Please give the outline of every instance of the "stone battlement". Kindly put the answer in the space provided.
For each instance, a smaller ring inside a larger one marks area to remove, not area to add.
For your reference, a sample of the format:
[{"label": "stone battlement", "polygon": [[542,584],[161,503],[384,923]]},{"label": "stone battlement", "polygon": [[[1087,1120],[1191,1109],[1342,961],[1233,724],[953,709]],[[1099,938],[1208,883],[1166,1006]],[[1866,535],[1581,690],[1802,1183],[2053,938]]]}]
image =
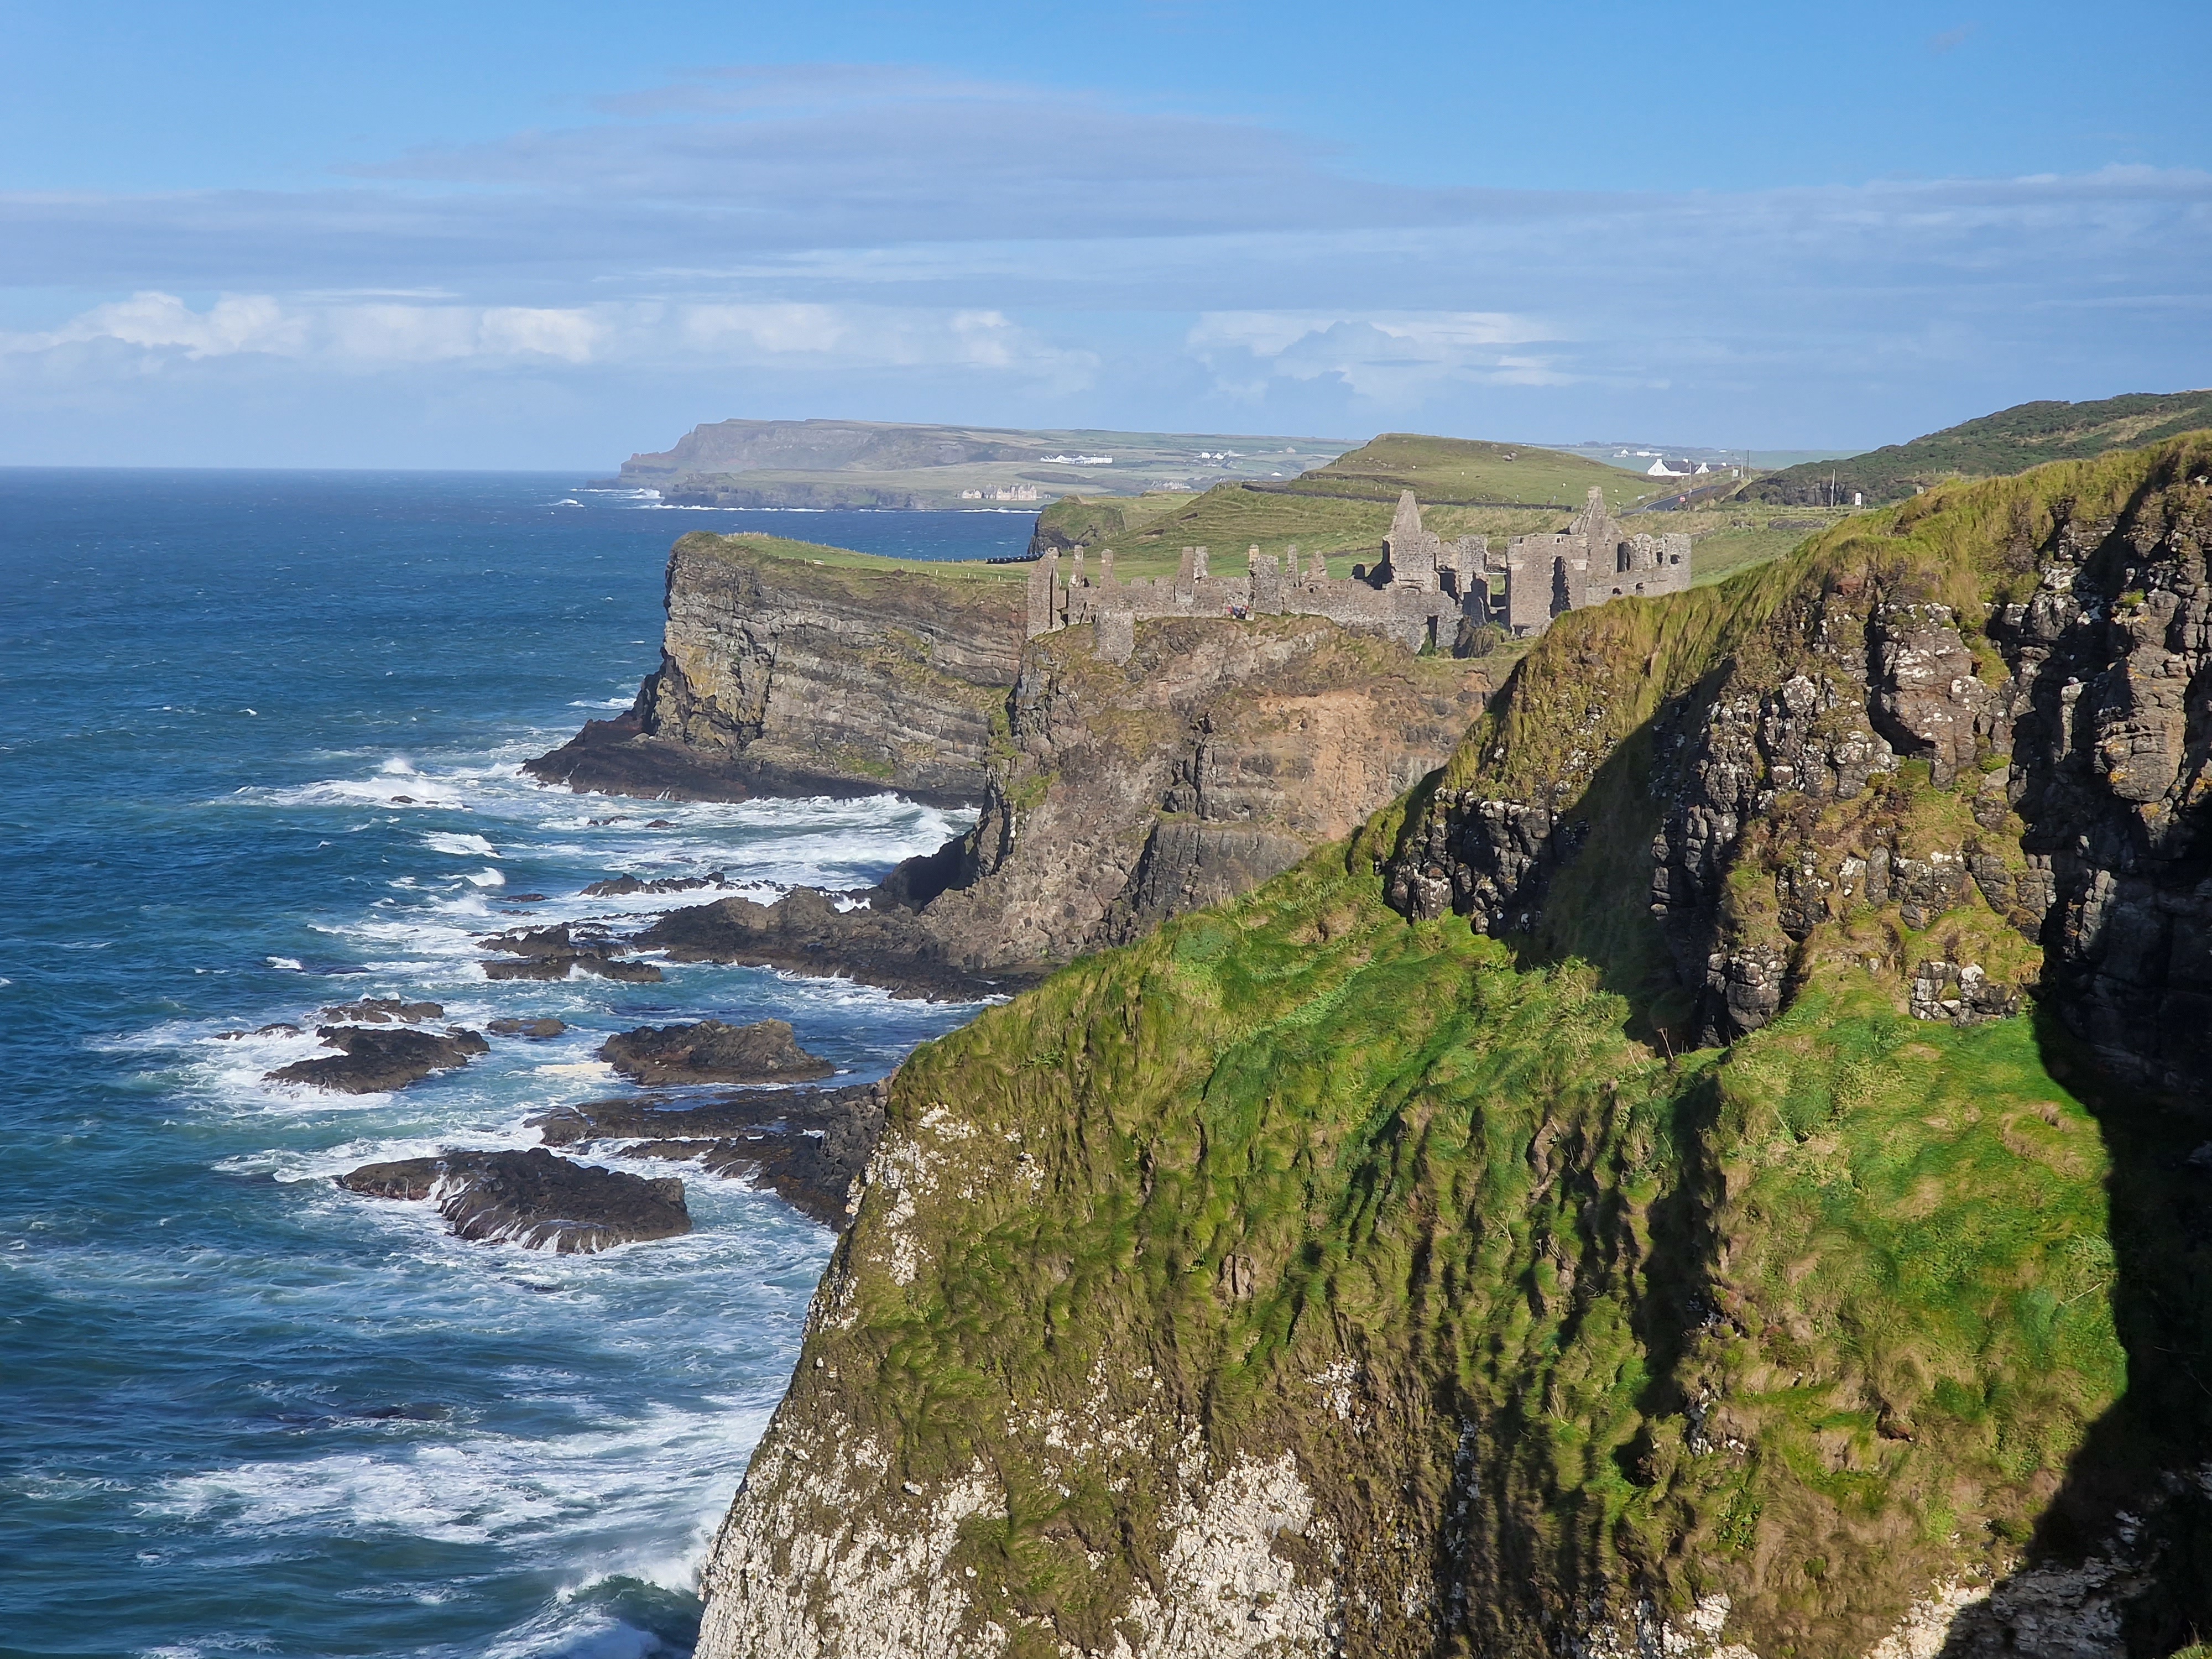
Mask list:
[{"label": "stone battlement", "polygon": [[1284,560],[1250,547],[1243,574],[1214,576],[1206,547],[1185,547],[1176,576],[1118,580],[1109,548],[1086,570],[1085,550],[1075,550],[1064,579],[1056,549],[1036,562],[1029,576],[1027,626],[1030,637],[1084,623],[1096,629],[1099,654],[1113,662],[1128,659],[1138,620],[1171,617],[1243,617],[1256,615],[1312,615],[1395,640],[1409,648],[1461,649],[1469,625],[1496,624],[1523,637],[1541,632],[1555,615],[1620,596],[1679,592],[1689,586],[1689,537],[1622,537],[1595,488],[1584,510],[1565,533],[1516,538],[1496,556],[1486,536],[1462,537],[1449,543],[1425,528],[1412,490],[1401,496],[1378,566],[1347,579],[1330,579],[1321,553],[1302,560],[1294,544]]}]

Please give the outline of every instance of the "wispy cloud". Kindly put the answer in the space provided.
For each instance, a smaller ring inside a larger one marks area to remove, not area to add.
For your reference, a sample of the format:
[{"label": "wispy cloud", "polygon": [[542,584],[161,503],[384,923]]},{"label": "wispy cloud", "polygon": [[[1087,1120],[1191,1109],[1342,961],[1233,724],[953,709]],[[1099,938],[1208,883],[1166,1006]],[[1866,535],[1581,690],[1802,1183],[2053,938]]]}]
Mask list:
[{"label": "wispy cloud", "polygon": [[1214,374],[1218,389],[1250,401],[1263,398],[1275,377],[1300,381],[1332,380],[1365,403],[1394,409],[1419,406],[1453,384],[1559,385],[1575,377],[1558,371],[1552,356],[1524,348],[1556,338],[1559,331],[1534,319],[1501,313],[1444,312],[1333,315],[1324,312],[1245,312],[1204,313],[1186,337],[1189,350]]},{"label": "wispy cloud", "polygon": [[216,358],[252,356],[358,371],[399,370],[426,364],[545,364],[739,368],[797,363],[842,370],[951,367],[986,369],[1062,386],[1079,385],[1097,361],[1089,353],[1057,348],[997,311],[791,304],[693,304],[611,303],[564,308],[279,298],[271,295],[227,295],[198,311],[175,295],[146,290],[123,301],[94,307],[49,330],[0,334],[0,362],[95,351],[112,363],[120,350],[138,373]]}]

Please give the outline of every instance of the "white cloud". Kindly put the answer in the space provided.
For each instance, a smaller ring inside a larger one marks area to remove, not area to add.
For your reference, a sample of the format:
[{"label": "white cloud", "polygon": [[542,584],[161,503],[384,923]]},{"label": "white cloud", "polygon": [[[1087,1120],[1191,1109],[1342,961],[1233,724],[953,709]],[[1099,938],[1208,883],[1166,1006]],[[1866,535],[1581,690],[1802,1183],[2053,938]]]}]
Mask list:
[{"label": "white cloud", "polygon": [[313,295],[229,295],[198,312],[174,295],[149,291],[90,308],[52,330],[0,335],[0,357],[49,357],[93,346],[119,353],[131,369],[251,354],[350,370],[398,369],[430,364],[748,367],[795,364],[828,369],[980,368],[1069,387],[1081,384],[1097,362],[1092,354],[1056,347],[996,310],[780,303],[631,301],[567,308],[410,303],[398,300],[335,302]]},{"label": "white cloud", "polygon": [[1204,313],[1185,338],[1187,346],[1215,374],[1219,389],[1249,399],[1263,395],[1271,377],[1307,381],[1334,379],[1362,399],[1387,405],[1415,406],[1453,384],[1565,385],[1576,377],[1556,369],[1552,356],[1504,349],[1558,340],[1560,331],[1534,318],[1495,312],[1389,312],[1349,315],[1285,310]]}]

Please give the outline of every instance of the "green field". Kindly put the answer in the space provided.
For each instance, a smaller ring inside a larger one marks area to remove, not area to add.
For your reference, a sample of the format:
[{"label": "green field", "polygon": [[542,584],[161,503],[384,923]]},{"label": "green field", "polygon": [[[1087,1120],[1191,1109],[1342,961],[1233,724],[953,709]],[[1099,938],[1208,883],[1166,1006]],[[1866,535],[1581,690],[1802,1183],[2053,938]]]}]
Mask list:
[{"label": "green field", "polygon": [[1616,514],[1665,492],[1658,481],[1644,481],[1595,461],[1540,447],[1391,432],[1285,484],[1261,487],[1303,495],[1394,501],[1402,489],[1413,488],[1425,509],[1431,503],[1469,506],[1534,506],[1578,510],[1591,487],[1601,488]]},{"label": "green field", "polygon": [[1947,478],[2002,476],[2059,459],[2086,459],[2212,426],[2212,390],[2164,394],[2136,394],[2076,404],[2051,400],[2027,403],[1844,460],[1791,467],[1753,482],[1743,493],[1749,500],[1779,504],[1826,503],[1861,493],[1869,506],[1900,500]]}]

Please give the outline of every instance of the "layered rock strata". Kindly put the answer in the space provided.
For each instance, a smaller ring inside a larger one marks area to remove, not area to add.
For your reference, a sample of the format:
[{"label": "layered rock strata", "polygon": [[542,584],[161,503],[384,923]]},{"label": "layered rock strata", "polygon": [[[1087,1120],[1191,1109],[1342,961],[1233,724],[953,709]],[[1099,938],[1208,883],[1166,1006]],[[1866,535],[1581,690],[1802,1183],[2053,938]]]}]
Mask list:
[{"label": "layered rock strata", "polygon": [[698,534],[678,542],[668,567],[663,661],[621,720],[590,723],[575,741],[527,765],[533,776],[584,790],[679,799],[738,799],[754,795],[851,795],[891,789],[930,804],[969,805],[981,798],[994,714],[1015,679],[1024,633],[1019,580],[822,565],[753,552],[743,538]]},{"label": "layered rock strata", "polygon": [[2033,984],[2111,1065],[2141,1080],[2194,1093],[2212,1084],[2212,849],[2203,805],[2212,731],[2212,623],[2207,445],[2198,438],[2081,480],[2041,473],[1906,504],[1870,527],[1848,525],[1728,602],[1693,602],[1669,613],[1577,617],[1527,659],[1464,754],[1412,821],[1390,871],[1393,901],[1413,915],[1462,915],[1479,930],[1578,948],[1588,919],[1551,911],[1549,890],[1606,817],[1632,812],[1650,823],[1645,886],[1688,1004],[1677,1017],[1683,1040],[1723,1042],[1769,1022],[1822,954],[1856,955],[1881,968],[1923,1018],[1999,1018]]},{"label": "layered rock strata", "polygon": [[1481,704],[1489,684],[1473,665],[1424,657],[1316,617],[1150,621],[1137,629],[1127,659],[1102,656],[1085,631],[1066,631],[1030,642],[987,775],[984,802],[975,830],[933,856],[910,861],[854,908],[804,890],[768,907],[739,897],[670,913],[637,940],[677,958],[754,963],[805,972],[842,971],[908,994],[963,998],[1019,988],[1059,962],[1139,936],[1164,918],[1241,893],[1287,867],[1316,844],[1341,836],[1443,760]]}]

